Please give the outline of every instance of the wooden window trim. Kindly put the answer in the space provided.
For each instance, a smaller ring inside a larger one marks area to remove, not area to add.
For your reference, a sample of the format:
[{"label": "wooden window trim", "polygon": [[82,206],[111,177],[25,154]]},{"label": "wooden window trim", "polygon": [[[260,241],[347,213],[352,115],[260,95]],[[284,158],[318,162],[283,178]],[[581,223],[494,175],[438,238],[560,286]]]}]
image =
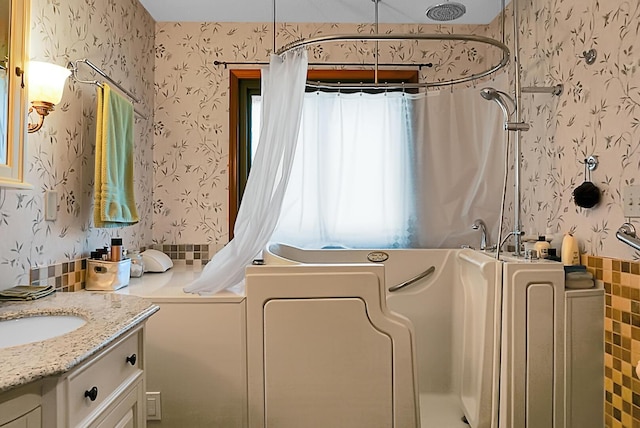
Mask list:
[{"label": "wooden window trim", "polygon": [[[241,185],[238,172],[242,169],[239,158],[240,154],[239,145],[241,139],[240,106],[241,86],[242,80],[259,80],[261,75],[259,69],[230,69],[229,112],[229,159],[228,164],[229,182],[228,189],[229,197],[228,202],[229,210],[228,214],[229,222],[229,241],[233,238],[234,227],[239,206],[239,193]],[[313,69],[308,71],[307,78],[311,81],[346,82],[372,82],[374,78],[374,70],[341,70],[329,69],[325,70]],[[414,70],[379,70],[378,79],[382,82],[397,82],[418,83],[418,72]]]}]

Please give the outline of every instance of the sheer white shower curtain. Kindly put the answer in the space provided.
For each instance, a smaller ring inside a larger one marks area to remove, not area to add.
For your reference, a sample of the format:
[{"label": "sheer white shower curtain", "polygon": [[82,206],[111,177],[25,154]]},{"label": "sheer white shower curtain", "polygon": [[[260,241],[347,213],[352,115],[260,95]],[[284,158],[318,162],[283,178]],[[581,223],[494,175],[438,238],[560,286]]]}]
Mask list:
[{"label": "sheer white shower curtain", "polygon": [[234,228],[234,237],[205,267],[200,277],[184,288],[186,292],[209,294],[243,283],[245,267],[262,251],[272,234],[281,211],[282,201],[290,175],[299,130],[308,61],[306,50],[296,50],[288,53],[282,57],[271,55],[269,69],[262,72],[262,94],[264,102],[261,121],[261,135],[253,166],[249,175]]},{"label": "sheer white shower curtain", "polygon": [[[416,234],[417,246],[425,248],[458,248],[462,245],[480,246],[480,232],[469,227],[476,218],[484,219],[493,244],[498,234],[500,204],[505,171],[504,162],[507,146],[507,133],[501,128],[505,120],[501,111],[495,103],[484,100],[479,94],[479,88],[470,87],[431,91],[424,97],[417,99],[412,108],[413,133],[415,137],[416,204],[417,222]],[[500,75],[486,85],[505,90],[507,86],[507,75]]]},{"label": "sheer white shower curtain", "polygon": [[[367,248],[403,247],[450,248],[465,245],[479,246],[480,234],[469,227],[476,218],[483,218],[494,241],[497,234],[507,134],[501,129],[502,114],[500,109],[480,97],[478,89],[472,87],[440,90],[414,95],[395,92],[376,94],[309,93],[305,95],[301,132],[289,186],[283,202],[284,207],[272,241],[310,248],[334,247]],[[491,85],[501,88],[506,80],[501,77]]]}]

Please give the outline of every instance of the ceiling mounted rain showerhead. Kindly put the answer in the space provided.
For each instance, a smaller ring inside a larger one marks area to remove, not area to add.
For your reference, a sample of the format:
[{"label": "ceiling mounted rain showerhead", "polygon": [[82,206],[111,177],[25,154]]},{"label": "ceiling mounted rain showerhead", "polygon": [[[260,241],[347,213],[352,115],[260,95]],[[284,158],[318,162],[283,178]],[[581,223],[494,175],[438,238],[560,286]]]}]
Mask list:
[{"label": "ceiling mounted rain showerhead", "polygon": [[434,5],[429,7],[426,11],[426,16],[431,19],[435,21],[451,21],[459,18],[463,16],[466,12],[466,8],[463,4],[456,2],[451,2],[447,1],[447,2]]}]

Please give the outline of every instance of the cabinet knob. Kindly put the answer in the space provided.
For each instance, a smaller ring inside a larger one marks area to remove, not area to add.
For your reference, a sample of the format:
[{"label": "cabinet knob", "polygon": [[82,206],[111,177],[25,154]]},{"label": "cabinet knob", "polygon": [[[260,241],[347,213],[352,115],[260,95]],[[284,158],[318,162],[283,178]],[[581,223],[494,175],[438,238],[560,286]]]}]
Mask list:
[{"label": "cabinet knob", "polygon": [[126,362],[130,363],[133,367],[136,363],[137,357],[135,353],[126,358]]},{"label": "cabinet knob", "polygon": [[94,387],[89,390],[86,390],[84,394],[84,396],[89,398],[91,401],[95,401],[97,397],[98,393],[98,388],[94,386]]}]

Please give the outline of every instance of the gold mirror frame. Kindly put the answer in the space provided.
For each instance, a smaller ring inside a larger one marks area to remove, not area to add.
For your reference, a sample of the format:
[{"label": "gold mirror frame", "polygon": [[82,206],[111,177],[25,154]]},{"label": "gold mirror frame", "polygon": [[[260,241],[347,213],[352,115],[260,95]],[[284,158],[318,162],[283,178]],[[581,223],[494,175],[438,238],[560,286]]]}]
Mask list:
[{"label": "gold mirror frame", "polygon": [[26,116],[27,94],[26,80],[24,75],[28,57],[29,30],[30,24],[30,1],[22,0],[11,0],[10,9],[10,24],[9,57],[7,71],[9,77],[7,138],[7,164],[0,164],[0,187],[23,188],[32,188],[29,184],[24,182],[26,144]]}]

